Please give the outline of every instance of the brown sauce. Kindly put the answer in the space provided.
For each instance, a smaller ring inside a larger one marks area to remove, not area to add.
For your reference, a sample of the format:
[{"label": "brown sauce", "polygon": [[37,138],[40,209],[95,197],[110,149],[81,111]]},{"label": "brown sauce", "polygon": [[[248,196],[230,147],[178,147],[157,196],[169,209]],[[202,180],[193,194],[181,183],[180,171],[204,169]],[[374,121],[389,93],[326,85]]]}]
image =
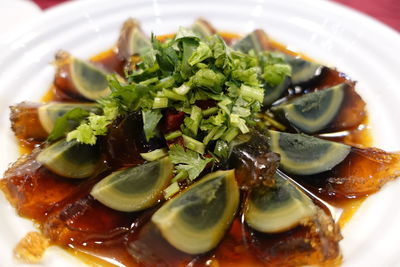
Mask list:
[{"label": "brown sauce", "polygon": [[[288,242],[298,237],[301,241],[308,231],[301,228],[295,228],[289,233],[276,235],[268,237],[257,237],[262,246],[244,244],[243,240],[251,234],[242,224],[239,217],[235,220],[230,230],[216,250],[210,253],[196,257],[189,257],[175,250],[163,240],[148,222],[154,209],[136,213],[123,213],[108,208],[99,203],[88,194],[92,185],[103,177],[97,177],[86,180],[74,180],[58,177],[41,167],[30,155],[23,160],[18,161],[14,167],[20,175],[13,174],[11,180],[4,179],[0,181],[0,185],[9,200],[16,208],[20,215],[32,219],[39,224],[42,231],[50,238],[51,242],[64,248],[87,263],[94,266],[114,266],[115,261],[129,267],[138,266],[128,252],[129,248],[138,241],[145,247],[150,245],[159,248],[159,257],[170,260],[177,266],[184,266],[189,263],[193,266],[263,266],[267,264],[261,261],[257,254],[265,252],[253,248],[268,248],[275,249],[273,243],[279,241]],[[342,136],[328,138],[338,141],[363,147],[371,145],[371,136],[366,122],[359,127]],[[339,220],[340,227],[344,226],[361,204],[365,198],[333,200],[326,198],[333,205],[343,208],[344,212]],[[91,58],[93,62],[121,73],[123,64],[113,48]],[[42,98],[42,102],[71,100],[53,86]],[[127,155],[121,162],[117,161],[114,166],[124,166],[124,162],[128,162],[132,165],[139,164],[139,159],[129,157],[134,151],[125,151],[116,149],[115,154]],[[324,84],[318,86],[327,86],[343,81],[344,77],[328,73]],[[30,152],[37,142],[30,143],[20,138],[21,153],[25,154]],[[309,59],[305,56],[289,50],[284,46],[276,42],[271,42],[274,48],[281,51]],[[330,266],[339,265],[341,261],[340,257],[334,257],[326,263]],[[229,42],[239,35],[223,33],[224,38]],[[115,148],[115,144],[119,143],[111,140],[109,145]],[[137,153],[138,147],[130,146]],[[160,36],[161,40],[171,36]],[[274,266],[279,266],[278,260]],[[305,255],[308,250],[304,247]],[[146,251],[139,251],[145,255]],[[124,140],[129,143],[133,140]],[[122,147],[127,147],[126,143]]]}]

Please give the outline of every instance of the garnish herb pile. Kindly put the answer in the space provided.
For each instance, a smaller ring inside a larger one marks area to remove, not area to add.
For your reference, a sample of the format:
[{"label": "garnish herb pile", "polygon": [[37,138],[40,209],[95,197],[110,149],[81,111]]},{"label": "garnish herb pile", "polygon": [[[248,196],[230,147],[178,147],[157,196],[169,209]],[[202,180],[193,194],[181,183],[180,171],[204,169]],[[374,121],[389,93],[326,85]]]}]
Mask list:
[{"label": "garnish herb pile", "polygon": [[[201,38],[189,29],[181,27],[174,38],[162,43],[152,35],[151,46],[143,47],[138,55],[133,56],[130,68],[125,71],[126,81],[116,76],[109,76],[109,86],[112,93],[98,102],[103,110],[101,116],[79,109],[72,110],[59,119],[51,135],[50,140],[58,139],[67,133],[67,141],[76,139],[80,143],[95,145],[98,136],[107,134],[109,125],[119,116],[137,111],[141,112],[143,120],[143,130],[147,140],[156,137],[165,138],[170,145],[168,153],[175,166],[176,175],[172,182],[183,179],[195,180],[209,163],[227,157],[229,144],[238,134],[247,133],[255,122],[255,114],[260,111],[264,98],[264,88],[276,86],[282,82],[285,76],[291,75],[291,68],[283,59],[281,55],[271,52],[264,52],[257,54],[252,50],[248,53],[237,51],[228,46],[219,35]],[[183,112],[184,118],[179,130],[169,132],[161,131],[158,126],[167,111]],[[80,122],[79,126],[71,131],[67,120],[75,120]]]}]

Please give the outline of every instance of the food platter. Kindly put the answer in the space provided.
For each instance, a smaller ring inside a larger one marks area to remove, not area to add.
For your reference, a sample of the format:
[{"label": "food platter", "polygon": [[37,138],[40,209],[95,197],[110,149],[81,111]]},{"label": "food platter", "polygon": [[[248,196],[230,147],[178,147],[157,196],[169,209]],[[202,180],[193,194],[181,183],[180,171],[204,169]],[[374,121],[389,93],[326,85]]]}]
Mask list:
[{"label": "food platter", "polygon": [[[106,1],[85,1],[66,4],[49,11],[25,27],[0,56],[1,124],[0,135],[3,152],[0,158],[0,172],[4,171],[8,164],[18,157],[18,148],[9,127],[7,106],[27,99],[39,101],[53,79],[54,71],[50,64],[56,51],[61,48],[83,58],[93,55],[112,46],[117,38],[119,27],[126,18],[134,17],[140,20],[145,31],[160,34],[172,32],[179,25],[188,25],[199,16],[205,17],[221,30],[240,33],[245,33],[255,28],[263,28],[276,40],[289,45],[290,49],[300,51],[317,60],[337,67],[359,82],[357,86],[359,92],[367,103],[376,146],[391,151],[400,150],[400,142],[396,135],[400,129],[396,121],[399,116],[397,103],[400,103],[400,94],[397,88],[399,81],[397,75],[400,63],[393,55],[400,43],[400,38],[398,34],[382,25],[360,14],[329,2],[304,0],[279,2],[275,1],[204,1],[200,3],[183,1],[121,1],[114,3]],[[400,214],[396,212],[396,193],[400,186],[398,181],[392,183],[377,194],[368,199],[347,226],[343,229],[344,239],[341,243],[344,256],[344,266],[393,266],[400,261],[396,244],[400,239],[396,225],[400,224]],[[0,222],[2,243],[0,249],[4,252],[4,266],[18,266],[12,256],[12,248],[26,232],[33,228],[32,223],[17,216],[2,195],[0,206],[4,219]],[[43,266],[76,266],[80,262],[59,249],[53,249],[46,254]]]}]

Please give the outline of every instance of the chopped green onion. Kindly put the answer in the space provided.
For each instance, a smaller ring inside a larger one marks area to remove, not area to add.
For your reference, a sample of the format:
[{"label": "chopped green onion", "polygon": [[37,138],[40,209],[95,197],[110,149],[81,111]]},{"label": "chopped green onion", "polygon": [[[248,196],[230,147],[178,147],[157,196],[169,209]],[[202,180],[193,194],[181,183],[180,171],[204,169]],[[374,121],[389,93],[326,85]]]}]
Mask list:
[{"label": "chopped green onion", "polygon": [[213,130],[212,128],[210,132],[209,130],[209,133],[204,137],[203,142],[206,145],[210,142],[219,129],[221,127],[214,127]]},{"label": "chopped green onion", "polygon": [[169,141],[170,140],[174,139],[180,136],[182,136],[182,132],[178,130],[173,132],[172,132],[165,135],[164,136],[165,140]]},{"label": "chopped green onion", "polygon": [[200,69],[204,69],[208,67],[208,65],[203,63],[197,63],[195,66]]},{"label": "chopped green onion", "polygon": [[239,134],[239,129],[235,127],[230,127],[232,128],[229,128],[222,138],[224,140],[229,143],[230,142]]},{"label": "chopped green onion", "polygon": [[243,134],[249,132],[249,128],[246,125],[246,121],[238,116],[237,114],[231,114],[230,117],[230,121],[233,126],[238,127]]},{"label": "chopped green onion", "polygon": [[169,77],[164,78],[160,80],[160,81],[157,85],[153,86],[156,88],[154,89],[160,89],[169,88],[173,86],[174,86],[175,82],[175,80],[173,76],[169,76]]},{"label": "chopped green onion", "polygon": [[229,105],[233,102],[232,101],[230,98],[227,97],[225,98],[221,101],[218,104],[218,105],[221,109],[225,111],[225,113],[230,114],[230,109],[226,106]]},{"label": "chopped green onion", "polygon": [[178,183],[176,182],[174,182],[165,189],[164,190],[163,192],[165,200],[166,199],[168,199],[180,191],[180,188]]},{"label": "chopped green onion", "polygon": [[162,149],[157,149],[150,152],[144,153],[140,153],[141,157],[146,160],[149,161],[154,161],[164,157],[168,155],[168,152],[166,148],[160,148]]},{"label": "chopped green onion", "polygon": [[197,135],[199,126],[202,119],[202,112],[200,108],[195,105],[192,108],[191,113],[189,126],[188,124],[187,126],[192,133],[196,136]]},{"label": "chopped green onion", "polygon": [[174,92],[180,95],[186,95],[190,90],[191,89],[190,86],[186,85],[187,84],[183,84],[179,87],[177,87],[173,89]]},{"label": "chopped green onion", "polygon": [[151,84],[159,81],[160,80],[156,77],[155,77],[148,79],[140,82],[140,84],[146,85],[150,85]]},{"label": "chopped green onion", "polygon": [[188,172],[185,170],[180,170],[177,174],[171,181],[172,183],[181,181],[189,177]]},{"label": "chopped green onion", "polygon": [[211,115],[217,114],[219,110],[217,107],[212,107],[207,109],[202,111],[202,115],[205,117],[207,117]]},{"label": "chopped green onion", "polygon": [[162,97],[155,97],[153,103],[153,109],[165,108],[168,107],[168,98]]},{"label": "chopped green onion", "polygon": [[249,108],[246,108],[238,106],[234,106],[232,109],[232,113],[234,113],[238,115],[243,118],[247,117],[251,115],[251,112]]},{"label": "chopped green onion", "polygon": [[242,84],[240,88],[240,94],[243,98],[247,98],[252,100],[256,100],[257,101],[262,102],[264,98],[264,89],[262,88],[258,88],[252,87]]},{"label": "chopped green onion", "polygon": [[185,135],[182,135],[184,142],[184,146],[191,150],[198,152],[200,154],[204,154],[205,150],[205,145],[197,140]]},{"label": "chopped green onion", "polygon": [[214,135],[212,138],[212,140],[217,140],[222,137],[225,132],[227,128],[226,126],[220,126],[218,130]]},{"label": "chopped green onion", "polygon": [[178,101],[186,101],[186,97],[178,94],[170,90],[164,89],[162,91],[163,96],[164,96],[170,99]]}]

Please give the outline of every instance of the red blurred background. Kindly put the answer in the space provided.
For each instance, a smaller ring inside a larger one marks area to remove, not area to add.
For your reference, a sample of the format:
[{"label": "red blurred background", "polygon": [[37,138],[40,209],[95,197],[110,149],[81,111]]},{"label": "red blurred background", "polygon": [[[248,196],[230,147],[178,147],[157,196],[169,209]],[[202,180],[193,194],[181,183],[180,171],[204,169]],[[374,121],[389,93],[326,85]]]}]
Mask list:
[{"label": "red blurred background", "polygon": [[[332,0],[334,1],[350,7],[354,9],[358,10],[373,17],[400,32],[400,0]],[[43,9],[46,9],[61,3],[69,1],[70,0],[32,0],[37,4]]]}]

